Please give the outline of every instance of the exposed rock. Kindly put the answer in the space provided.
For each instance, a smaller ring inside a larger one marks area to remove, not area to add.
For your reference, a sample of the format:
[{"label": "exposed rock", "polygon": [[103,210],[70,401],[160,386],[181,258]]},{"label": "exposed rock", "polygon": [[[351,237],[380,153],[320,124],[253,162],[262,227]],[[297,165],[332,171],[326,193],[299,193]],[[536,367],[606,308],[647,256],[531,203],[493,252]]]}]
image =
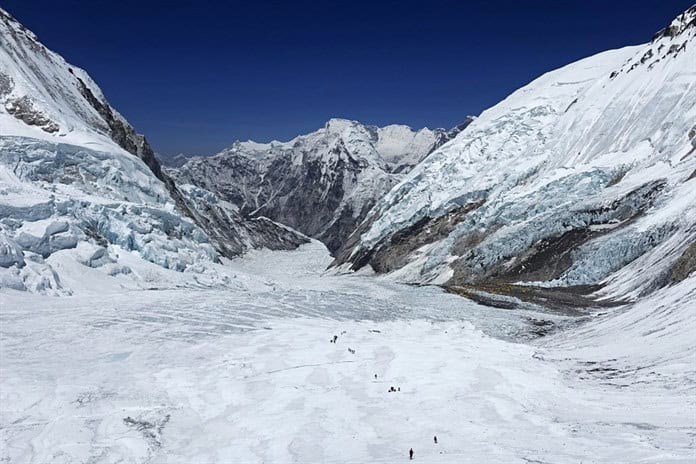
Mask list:
[{"label": "exposed rock", "polygon": [[[192,220],[207,233],[220,254],[229,258],[255,245],[247,238],[256,232],[264,238],[256,241],[272,248],[286,248],[292,243],[300,243],[306,240],[298,235],[290,240],[293,232],[283,228],[279,229],[271,222],[255,221],[245,225],[246,219],[243,214],[230,215],[218,214],[218,209],[205,207],[201,210],[196,210],[201,204],[186,198],[176,184],[163,170],[146,138],[137,132],[109,103],[97,85],[85,71],[69,64],[60,56],[44,47],[35,35],[0,8],[0,105],[0,118],[6,118],[7,114],[24,124],[38,127],[51,136],[61,136],[54,142],[65,142],[64,146],[81,146],[86,143],[97,150],[89,153],[89,157],[101,156],[103,160],[115,155],[107,152],[122,150],[111,147],[112,143],[142,160],[154,176],[164,184],[167,192],[159,195],[156,199],[163,202],[170,196],[178,211]],[[31,176],[29,172],[23,173],[34,181],[44,180],[64,184],[93,186],[98,167],[90,167],[72,159],[73,149],[58,152],[73,160],[68,162],[65,157],[48,156],[46,160],[37,161],[31,166],[24,164],[22,169],[35,171]],[[8,125],[18,129],[13,133],[10,127],[3,127],[2,136],[13,135],[25,136],[32,133],[19,124],[11,125],[16,121],[9,121]],[[111,241],[93,231],[87,224],[84,232],[100,244]],[[117,173],[113,173],[112,181],[116,184],[129,184]],[[174,239],[179,230],[173,227],[169,232]],[[51,250],[43,247],[40,252],[43,256]],[[44,135],[36,134],[37,138],[51,140]],[[283,241],[276,244],[271,242],[275,238]],[[238,221],[226,225],[223,221]],[[268,231],[262,230],[264,226],[270,227]]]},{"label": "exposed rock", "polygon": [[692,242],[674,264],[671,270],[671,278],[672,282],[680,282],[684,280],[696,270],[696,242]]},{"label": "exposed rock", "polygon": [[27,124],[37,126],[49,133],[53,133],[59,131],[59,126],[48,118],[42,113],[34,108],[30,99],[26,96],[19,97],[21,98],[8,100],[5,104],[5,108],[8,113]]},{"label": "exposed rock", "polygon": [[678,36],[684,32],[687,28],[696,28],[696,5],[693,5],[671,22],[671,24],[657,32],[652,38],[652,42],[655,42],[662,38],[666,38],[670,39]]},{"label": "exposed rock", "polygon": [[0,99],[10,94],[14,88],[14,83],[11,77],[4,73],[0,72]]},{"label": "exposed rock", "polygon": [[238,206],[242,215],[267,217],[320,240],[334,253],[338,250],[367,214],[378,198],[390,189],[416,164],[438,147],[453,138],[471,122],[471,118],[450,131],[425,129],[415,131],[405,126],[394,125],[380,128],[340,119],[332,119],[322,129],[286,142],[273,142],[266,144],[251,142],[237,142],[230,148],[213,157],[192,159],[179,168],[170,170],[178,182],[192,184],[205,189]]},{"label": "exposed rock", "polygon": [[[694,201],[695,149],[694,125],[696,94],[691,84],[696,51],[696,5],[681,15],[651,43],[602,53],[543,75],[481,114],[463,133],[428,156],[377,202],[336,256],[335,265],[356,270],[370,264],[377,272],[390,272],[394,278],[414,284],[440,284],[467,289],[481,298],[484,285],[490,293],[533,295],[534,302],[566,296],[546,295],[552,287],[568,297],[564,305],[592,301],[596,296],[566,289],[600,285],[600,295],[612,298],[636,298],[669,284],[673,262],[678,261],[675,273],[680,279],[692,268],[687,257],[678,260],[684,241],[693,234],[696,206]],[[482,198],[486,201],[441,233],[422,241],[423,231],[466,201]]]},{"label": "exposed rock", "polygon": [[[522,249],[508,256],[502,254],[498,259],[484,265],[477,259],[476,241],[472,241],[473,247],[467,251],[462,242],[458,243],[457,252],[462,256],[451,265],[454,273],[448,284],[455,285],[492,279],[506,281],[525,281],[529,282],[554,280],[559,278],[573,265],[575,252],[584,244],[601,236],[628,226],[637,218],[648,210],[665,187],[665,181],[655,181],[635,189],[624,196],[601,208],[575,212],[572,222],[560,212],[557,221],[577,224],[560,234],[543,237],[526,249]],[[483,233],[479,240],[484,240],[487,234]]]},{"label": "exposed rock", "polygon": [[[411,226],[396,232],[383,243],[378,244],[364,255],[355,259],[353,269],[358,269],[368,263],[376,272],[385,273],[398,269],[406,265],[410,254],[423,246],[440,240],[447,236],[466,215],[480,207],[486,201],[482,200],[457,208],[442,216],[435,218],[425,217]],[[338,259],[334,265],[339,263]]]},{"label": "exposed rock", "polygon": [[273,250],[291,250],[297,248],[301,244],[309,242],[308,238],[295,231],[264,217],[250,218],[244,218],[233,205],[222,200],[215,194],[191,185],[184,185],[187,202],[192,205],[191,209],[197,217],[197,222],[202,225],[211,237],[219,251],[226,257],[234,257],[254,248],[265,248]]}]

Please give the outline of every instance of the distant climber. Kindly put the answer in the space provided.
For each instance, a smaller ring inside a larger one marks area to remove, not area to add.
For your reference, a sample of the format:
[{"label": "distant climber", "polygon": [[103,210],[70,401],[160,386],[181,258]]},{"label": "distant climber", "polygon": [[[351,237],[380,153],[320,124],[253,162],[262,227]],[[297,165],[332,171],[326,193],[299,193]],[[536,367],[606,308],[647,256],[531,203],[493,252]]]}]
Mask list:
[{"label": "distant climber", "polygon": [[335,335],[333,337],[333,343],[336,343],[338,337],[339,336]]},{"label": "distant climber", "polygon": [[414,450],[411,448],[409,451],[409,459],[412,460],[413,460],[414,454]]},{"label": "distant climber", "polygon": [[434,443],[437,444],[438,442],[437,436],[434,436]]}]

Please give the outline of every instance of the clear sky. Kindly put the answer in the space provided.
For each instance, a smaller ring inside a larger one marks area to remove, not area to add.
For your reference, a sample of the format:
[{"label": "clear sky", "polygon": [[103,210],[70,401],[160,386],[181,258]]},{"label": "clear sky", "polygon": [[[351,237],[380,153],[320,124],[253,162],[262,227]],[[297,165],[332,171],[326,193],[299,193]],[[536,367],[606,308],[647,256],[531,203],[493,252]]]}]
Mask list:
[{"label": "clear sky", "polygon": [[224,148],[236,139],[285,140],[320,127],[331,117],[344,117],[378,125],[402,123],[417,127],[452,127],[469,115],[479,113],[540,74],[599,51],[646,42],[695,0],[419,1],[276,1],[90,0],[3,0],[1,5],[40,37],[45,45],[63,55],[70,62],[87,70],[114,106],[164,154],[209,154]]}]

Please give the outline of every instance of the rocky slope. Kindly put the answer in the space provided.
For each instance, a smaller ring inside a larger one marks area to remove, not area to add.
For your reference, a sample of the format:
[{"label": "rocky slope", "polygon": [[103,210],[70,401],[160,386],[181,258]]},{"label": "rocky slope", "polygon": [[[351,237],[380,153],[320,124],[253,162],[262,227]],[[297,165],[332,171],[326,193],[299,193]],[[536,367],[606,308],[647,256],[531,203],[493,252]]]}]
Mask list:
[{"label": "rocky slope", "polygon": [[379,197],[385,194],[409,171],[430,153],[462,131],[474,118],[468,118],[463,124],[450,130],[424,128],[417,131],[402,125],[392,125],[380,128],[342,119],[332,119],[321,129],[285,142],[258,143],[250,141],[236,143],[216,156],[193,158],[179,168],[170,171],[179,183],[195,185],[215,193],[231,203],[239,206],[241,213],[252,217],[265,216],[323,241],[331,251],[337,250],[363,219]]},{"label": "rocky slope", "polygon": [[549,300],[571,292],[570,301],[586,302],[579,296],[604,288],[592,297],[634,298],[675,281],[694,270],[693,248],[696,234],[696,7],[692,7],[646,44],[601,53],[543,75],[482,114],[464,132],[429,156],[379,202],[337,255],[334,265],[355,270],[367,266],[410,282],[444,284],[466,295],[483,298],[490,292],[525,299]]},{"label": "rocky slope", "polygon": [[99,267],[107,275],[133,274],[128,266],[118,264],[123,252],[135,252],[140,258],[166,268],[181,271],[193,268],[198,261],[213,262],[222,256],[233,256],[256,246],[286,249],[305,242],[306,238],[268,220],[246,221],[234,207],[209,194],[204,204],[197,200],[205,193],[198,191],[189,199],[163,171],[147,141],[108,103],[99,88],[87,74],[41,44],[36,36],[0,8],[0,287],[61,293],[70,292],[61,285],[59,274],[50,261],[54,254],[69,250],[75,260],[89,267]]}]

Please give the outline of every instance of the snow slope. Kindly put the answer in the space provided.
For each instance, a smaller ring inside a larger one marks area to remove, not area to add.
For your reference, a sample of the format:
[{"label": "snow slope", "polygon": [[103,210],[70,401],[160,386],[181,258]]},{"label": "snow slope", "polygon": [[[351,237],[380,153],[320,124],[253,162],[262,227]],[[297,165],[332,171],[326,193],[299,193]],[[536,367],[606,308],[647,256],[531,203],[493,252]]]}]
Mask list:
[{"label": "snow slope", "polygon": [[[188,191],[189,199],[162,170],[148,143],[108,103],[100,90],[84,71],[71,65],[41,44],[36,36],[0,8],[0,287],[67,295],[74,290],[64,282],[85,273],[113,277],[115,286],[156,286],[137,269],[151,273],[149,262],[167,269],[205,274],[221,256],[233,256],[257,246],[283,249],[294,248],[308,239],[269,220],[245,221],[238,211],[210,193]],[[196,280],[182,278],[165,281],[191,282]],[[224,275],[211,281],[224,281]],[[140,261],[128,257],[135,254]],[[198,201],[205,194],[205,202]]]},{"label": "snow slope", "polygon": [[[0,318],[0,459],[12,463],[35,462],[76,463],[101,462],[298,462],[404,462],[411,447],[417,462],[434,463],[693,463],[696,403],[693,341],[696,330],[694,276],[633,305],[574,328],[570,319],[520,310],[501,310],[482,306],[434,288],[399,285],[381,278],[355,275],[329,276],[319,274],[331,259],[323,246],[313,243],[291,252],[254,252],[229,264],[238,284],[234,290],[125,291],[104,300],[103,296],[52,298],[39,295],[6,294]],[[566,329],[530,341],[531,330],[541,323]]]},{"label": "snow slope", "polygon": [[154,158],[154,154],[143,136],[138,134],[118,112],[110,106],[100,89],[85,71],[66,62],[62,57],[46,48],[32,32],[28,30],[5,11],[0,8],[0,33],[3,39],[0,48],[0,121],[1,135],[13,135],[87,147],[99,150],[112,150],[115,145],[139,157],[159,176],[159,166]]},{"label": "snow slope", "polygon": [[335,263],[357,269],[369,264],[378,272],[389,272],[406,281],[466,285],[492,281],[562,287],[603,283],[605,296],[632,298],[674,281],[674,265],[687,262],[686,268],[694,270],[693,253],[696,234],[696,10],[693,6],[647,44],[601,53],[543,75],[484,112],[464,132],[429,156],[379,201],[340,252]]},{"label": "snow slope", "polygon": [[403,125],[392,125],[380,128],[342,119],[332,119],[321,129],[285,142],[258,143],[253,141],[239,142],[215,156],[193,158],[180,167],[169,171],[180,183],[192,184],[215,193],[240,208],[243,214],[266,216],[322,241],[333,251],[339,248],[348,236],[362,220],[378,198],[388,191],[414,166],[434,150],[465,128],[473,118],[468,118],[463,124],[450,130],[424,128],[417,131]]}]

